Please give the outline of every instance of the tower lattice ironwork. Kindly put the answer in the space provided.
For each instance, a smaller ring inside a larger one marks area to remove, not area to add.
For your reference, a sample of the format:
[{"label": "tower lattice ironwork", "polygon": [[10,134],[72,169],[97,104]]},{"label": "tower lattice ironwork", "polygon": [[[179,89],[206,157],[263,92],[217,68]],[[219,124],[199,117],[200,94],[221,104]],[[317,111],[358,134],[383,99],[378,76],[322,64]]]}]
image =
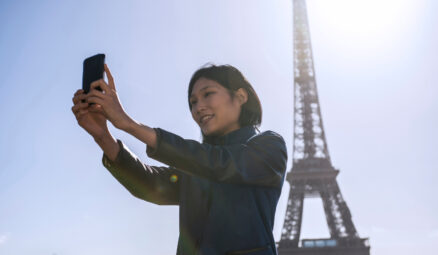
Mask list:
[{"label": "tower lattice ironwork", "polygon": [[[307,14],[306,0],[293,0],[294,72],[294,131],[293,154],[293,166],[287,177],[290,187],[290,192],[288,200],[285,220],[282,232],[281,239],[278,244],[279,255],[317,255],[325,254],[348,255],[369,255],[368,238],[360,238],[353,223],[349,209],[341,194],[336,178],[339,171],[332,166],[324,130],[317,89]],[[300,237],[303,209],[303,202],[306,197],[321,197],[328,227],[330,234],[330,238],[312,239],[304,239],[300,241]]]}]

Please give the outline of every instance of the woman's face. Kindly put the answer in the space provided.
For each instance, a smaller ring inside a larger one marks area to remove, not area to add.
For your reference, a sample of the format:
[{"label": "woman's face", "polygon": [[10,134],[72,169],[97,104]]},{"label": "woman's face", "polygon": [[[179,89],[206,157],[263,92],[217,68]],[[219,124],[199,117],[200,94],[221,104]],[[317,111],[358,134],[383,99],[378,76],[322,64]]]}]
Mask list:
[{"label": "woman's face", "polygon": [[197,123],[201,129],[204,135],[208,136],[212,135],[221,136],[240,128],[239,122],[238,121],[241,109],[241,105],[247,101],[247,95],[243,89],[239,89],[236,93],[237,96],[233,100],[227,89],[219,84],[218,82],[201,77],[194,83],[190,99],[192,117]]}]

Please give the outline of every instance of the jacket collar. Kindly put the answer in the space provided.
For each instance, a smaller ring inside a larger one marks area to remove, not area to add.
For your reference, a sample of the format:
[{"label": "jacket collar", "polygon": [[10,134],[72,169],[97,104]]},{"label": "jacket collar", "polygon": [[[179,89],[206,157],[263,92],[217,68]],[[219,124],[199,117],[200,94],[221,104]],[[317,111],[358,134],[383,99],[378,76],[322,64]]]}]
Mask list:
[{"label": "jacket collar", "polygon": [[219,137],[215,136],[205,136],[203,142],[215,145],[226,145],[246,142],[248,139],[256,134],[256,129],[252,126],[244,126],[225,135]]}]

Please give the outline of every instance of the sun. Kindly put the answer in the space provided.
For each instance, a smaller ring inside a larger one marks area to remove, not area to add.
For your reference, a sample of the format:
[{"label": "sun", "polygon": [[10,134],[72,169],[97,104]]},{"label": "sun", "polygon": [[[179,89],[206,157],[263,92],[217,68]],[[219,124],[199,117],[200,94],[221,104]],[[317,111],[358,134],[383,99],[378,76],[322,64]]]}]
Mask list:
[{"label": "sun", "polygon": [[394,35],[403,32],[409,24],[416,23],[411,21],[416,17],[417,11],[421,5],[421,1],[407,0],[307,0],[308,9],[310,22],[320,22],[324,24],[324,28],[331,31],[325,31],[331,33],[338,38],[342,37],[346,39],[362,40],[367,43],[381,42],[382,39],[392,40]]}]

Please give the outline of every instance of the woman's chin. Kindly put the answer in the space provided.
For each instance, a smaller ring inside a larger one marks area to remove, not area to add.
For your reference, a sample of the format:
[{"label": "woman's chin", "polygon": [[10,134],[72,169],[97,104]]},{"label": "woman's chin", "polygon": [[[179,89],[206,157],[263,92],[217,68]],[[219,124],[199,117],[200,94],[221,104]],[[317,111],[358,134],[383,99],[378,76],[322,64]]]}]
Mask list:
[{"label": "woman's chin", "polygon": [[205,136],[212,136],[216,135],[217,131],[216,131],[212,129],[207,128],[203,127],[205,128],[202,128],[202,131]]},{"label": "woman's chin", "polygon": [[206,129],[202,129],[202,131],[205,136],[209,136],[213,135],[213,133],[207,129],[206,131]]}]

